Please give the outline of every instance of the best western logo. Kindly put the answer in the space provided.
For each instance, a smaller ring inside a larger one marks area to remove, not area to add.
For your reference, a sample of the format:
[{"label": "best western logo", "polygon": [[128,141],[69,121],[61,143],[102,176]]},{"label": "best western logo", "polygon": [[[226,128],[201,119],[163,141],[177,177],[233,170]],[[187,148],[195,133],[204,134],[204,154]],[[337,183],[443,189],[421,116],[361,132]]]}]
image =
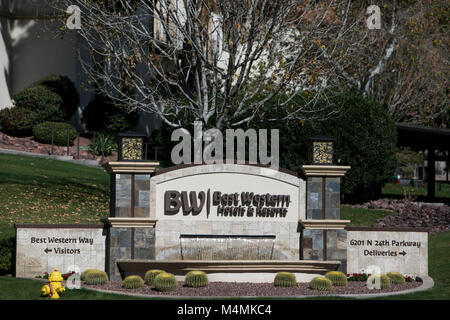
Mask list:
[{"label": "best western logo", "polygon": [[165,192],[164,199],[164,214],[170,216],[180,214],[180,209],[184,217],[189,215],[196,216],[202,213],[205,208],[207,219],[214,208],[217,216],[234,217],[274,217],[285,218],[287,214],[290,201],[290,195],[256,194],[253,192],[229,193],[223,193],[219,191],[211,192],[209,188],[206,192],[202,191],[198,192],[194,191],[183,191],[169,190]]}]

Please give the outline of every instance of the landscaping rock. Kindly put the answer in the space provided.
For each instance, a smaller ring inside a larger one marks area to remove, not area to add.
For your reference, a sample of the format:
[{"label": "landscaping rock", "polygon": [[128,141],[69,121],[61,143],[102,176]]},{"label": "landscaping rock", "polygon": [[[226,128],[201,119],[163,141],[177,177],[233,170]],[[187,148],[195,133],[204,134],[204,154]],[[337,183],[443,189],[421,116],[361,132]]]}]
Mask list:
[{"label": "landscaping rock", "polygon": [[414,202],[406,199],[400,200],[384,199],[380,199],[360,205],[351,206],[357,208],[390,210],[394,212],[393,216],[388,216],[382,219],[378,219],[374,227],[383,227],[381,228],[396,227],[428,228],[430,234],[446,231],[450,230],[450,206],[442,205],[429,204],[421,202]]}]

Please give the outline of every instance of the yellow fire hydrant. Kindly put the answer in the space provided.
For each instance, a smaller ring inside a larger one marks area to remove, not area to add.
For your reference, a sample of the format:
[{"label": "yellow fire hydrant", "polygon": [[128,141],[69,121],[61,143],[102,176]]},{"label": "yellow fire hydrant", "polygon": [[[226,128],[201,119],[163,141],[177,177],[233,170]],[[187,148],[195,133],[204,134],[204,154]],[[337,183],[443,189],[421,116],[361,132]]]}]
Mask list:
[{"label": "yellow fire hydrant", "polygon": [[55,268],[48,278],[48,284],[44,285],[41,289],[42,295],[50,297],[52,299],[57,299],[59,298],[59,294],[65,291],[65,287],[63,286],[62,285],[63,278],[60,272],[58,272],[58,268]]}]

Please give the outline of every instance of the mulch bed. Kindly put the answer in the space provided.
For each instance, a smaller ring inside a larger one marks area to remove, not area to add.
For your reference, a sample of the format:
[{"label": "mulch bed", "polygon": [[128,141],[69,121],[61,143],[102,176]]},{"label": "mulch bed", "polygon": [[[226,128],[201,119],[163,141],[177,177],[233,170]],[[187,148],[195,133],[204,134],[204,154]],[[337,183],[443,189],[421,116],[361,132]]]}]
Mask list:
[{"label": "mulch bed", "polygon": [[131,294],[142,294],[152,296],[177,296],[202,297],[206,296],[225,297],[236,297],[240,296],[253,297],[297,296],[311,295],[312,296],[323,295],[323,296],[340,294],[375,294],[402,291],[419,287],[423,282],[408,282],[402,285],[391,285],[391,289],[379,290],[371,290],[367,288],[365,282],[348,282],[347,286],[343,287],[334,287],[330,292],[322,292],[310,289],[308,283],[298,283],[296,287],[276,287],[271,283],[243,283],[221,282],[211,282],[207,287],[199,288],[192,288],[184,286],[183,282],[179,282],[179,285],[176,290],[168,292],[161,292],[157,291],[152,287],[145,285],[138,289],[123,289],[121,281],[112,281],[104,285],[90,285],[82,284],[82,287],[111,291],[116,291]]}]

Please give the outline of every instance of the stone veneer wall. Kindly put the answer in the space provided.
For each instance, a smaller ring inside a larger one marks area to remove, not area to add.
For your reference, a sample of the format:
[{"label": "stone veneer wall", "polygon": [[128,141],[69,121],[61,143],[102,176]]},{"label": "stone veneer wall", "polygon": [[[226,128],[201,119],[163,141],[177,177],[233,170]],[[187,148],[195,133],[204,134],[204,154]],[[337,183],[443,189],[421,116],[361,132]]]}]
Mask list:
[{"label": "stone veneer wall", "polygon": [[[311,176],[307,176],[306,205],[306,220],[340,220],[340,190],[341,178],[324,173],[323,175]],[[301,259],[308,260],[336,260],[341,261],[340,271],[346,272],[347,268],[347,250],[346,246],[347,236],[347,231],[344,229],[333,230],[327,229],[303,229],[301,239]]]},{"label": "stone veneer wall", "polygon": [[[307,177],[307,200],[306,219],[323,219],[322,213],[323,201],[323,177]],[[330,177],[325,177],[325,219],[334,220],[340,220],[340,178]]]},{"label": "stone veneer wall", "polygon": [[128,227],[110,227],[109,230],[108,239],[107,243],[109,243],[107,250],[108,255],[107,260],[108,261],[107,270],[110,276],[111,280],[120,280],[121,278],[119,271],[117,267],[116,261],[122,259],[144,259],[151,260],[155,259],[155,229],[151,227],[134,228]]}]

